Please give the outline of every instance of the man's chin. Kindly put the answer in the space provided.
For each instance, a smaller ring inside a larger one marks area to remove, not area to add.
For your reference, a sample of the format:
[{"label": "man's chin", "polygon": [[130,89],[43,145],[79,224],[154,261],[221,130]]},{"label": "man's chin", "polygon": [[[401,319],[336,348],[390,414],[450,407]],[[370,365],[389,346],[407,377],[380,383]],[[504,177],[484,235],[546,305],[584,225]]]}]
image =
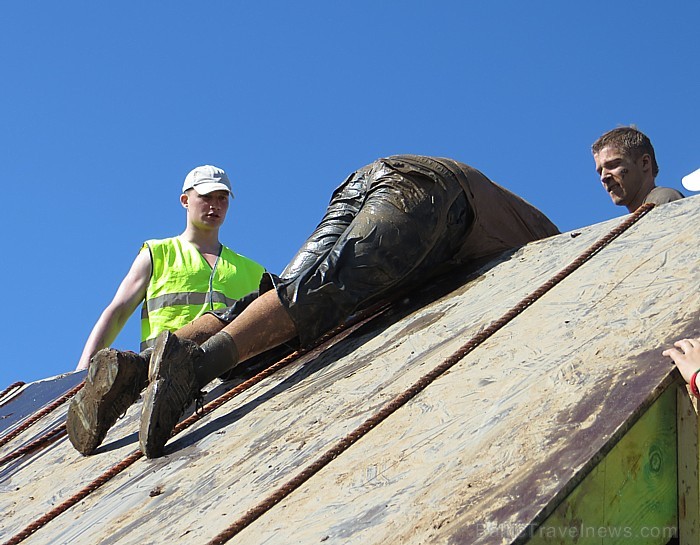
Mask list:
[{"label": "man's chin", "polygon": [[618,206],[622,206],[626,205],[625,199],[623,197],[611,194],[610,196],[613,203]]}]

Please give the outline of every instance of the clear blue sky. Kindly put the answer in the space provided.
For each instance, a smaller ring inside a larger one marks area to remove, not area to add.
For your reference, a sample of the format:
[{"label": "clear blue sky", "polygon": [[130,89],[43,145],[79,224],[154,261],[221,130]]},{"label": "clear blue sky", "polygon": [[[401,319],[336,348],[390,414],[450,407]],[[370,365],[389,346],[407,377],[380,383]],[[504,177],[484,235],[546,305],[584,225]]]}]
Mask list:
[{"label": "clear blue sky", "polygon": [[[229,171],[236,195],[220,237],[228,245],[278,273],[319,220],[332,190],[353,170],[379,157],[402,152],[446,156],[469,163],[545,211],[564,232],[622,215],[625,211],[612,205],[596,178],[589,146],[603,131],[632,122],[653,139],[661,170],[657,183],[681,189],[681,177],[700,166],[700,40],[700,2],[422,1],[274,2],[74,2],[14,2],[4,5],[0,28],[0,87],[4,254],[0,277],[3,287],[1,389],[15,380],[31,381],[73,370],[94,321],[109,301],[144,239],[180,234],[186,218],[178,200],[183,176],[196,165],[210,163]],[[138,319],[134,316],[113,346],[138,349]]]}]

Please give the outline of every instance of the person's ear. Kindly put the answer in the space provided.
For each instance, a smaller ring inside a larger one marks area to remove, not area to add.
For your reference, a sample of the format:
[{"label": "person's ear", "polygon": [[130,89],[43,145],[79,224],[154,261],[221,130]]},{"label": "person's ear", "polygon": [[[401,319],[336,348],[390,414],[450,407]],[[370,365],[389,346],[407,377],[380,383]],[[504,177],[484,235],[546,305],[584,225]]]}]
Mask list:
[{"label": "person's ear", "polygon": [[181,204],[186,210],[188,207],[188,196],[186,193],[182,193],[184,194],[181,194],[180,199]]},{"label": "person's ear", "polygon": [[640,161],[641,167],[644,172],[651,171],[652,165],[651,157],[650,155],[645,153],[641,156]]}]

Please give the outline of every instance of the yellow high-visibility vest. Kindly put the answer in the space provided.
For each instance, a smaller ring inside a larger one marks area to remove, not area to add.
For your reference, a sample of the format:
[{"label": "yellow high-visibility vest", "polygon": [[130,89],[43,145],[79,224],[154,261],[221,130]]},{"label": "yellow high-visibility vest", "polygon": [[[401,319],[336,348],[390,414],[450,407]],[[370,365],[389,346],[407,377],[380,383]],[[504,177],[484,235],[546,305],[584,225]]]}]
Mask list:
[{"label": "yellow high-visibility vest", "polygon": [[151,256],[152,272],[141,314],[141,350],[153,345],[158,334],[166,330],[175,331],[207,312],[231,306],[234,301],[258,289],[260,280],[265,270],[261,265],[223,246],[213,269],[193,245],[180,237],[145,241],[140,251],[149,251]]}]

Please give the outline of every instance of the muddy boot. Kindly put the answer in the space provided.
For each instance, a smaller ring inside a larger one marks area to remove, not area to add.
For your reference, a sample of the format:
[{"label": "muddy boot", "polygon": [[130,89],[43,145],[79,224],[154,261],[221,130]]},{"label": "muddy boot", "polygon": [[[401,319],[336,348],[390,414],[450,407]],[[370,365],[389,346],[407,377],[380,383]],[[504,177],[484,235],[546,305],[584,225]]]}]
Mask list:
[{"label": "muddy boot", "polygon": [[165,445],[184,412],[191,403],[202,396],[200,389],[222,373],[234,367],[238,361],[238,353],[232,339],[227,333],[221,332],[213,336],[200,347],[195,343],[186,339],[180,339],[170,332],[163,332],[157,338],[149,369],[149,386],[144,396],[139,437],[141,450],[148,458],[161,457]]},{"label": "muddy boot", "polygon": [[179,339],[173,334],[166,331],[157,337],[149,368],[149,384],[144,396],[140,423],[139,440],[141,450],[148,458],[161,457],[165,445],[186,408],[200,395],[196,380],[194,362],[201,356],[201,350],[197,344],[185,339]]},{"label": "muddy boot", "polygon": [[66,425],[69,439],[74,447],[83,455],[90,455],[104,439],[108,431],[139,397],[140,393],[147,385],[147,353],[122,352],[114,349],[106,348],[96,353],[92,358],[83,388],[71,400],[68,411]]}]

